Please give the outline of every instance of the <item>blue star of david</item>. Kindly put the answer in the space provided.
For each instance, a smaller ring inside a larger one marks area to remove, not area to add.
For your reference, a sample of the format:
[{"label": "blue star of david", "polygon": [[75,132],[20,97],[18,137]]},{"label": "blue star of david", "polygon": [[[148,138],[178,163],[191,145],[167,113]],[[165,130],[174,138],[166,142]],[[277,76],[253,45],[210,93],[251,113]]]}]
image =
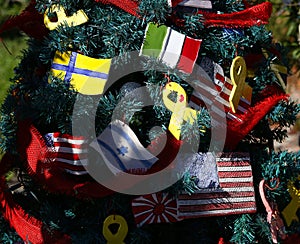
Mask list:
[{"label": "blue star of david", "polygon": [[117,148],[117,152],[118,150],[119,155],[125,156],[126,153],[128,153],[128,147],[123,146],[119,148]]}]

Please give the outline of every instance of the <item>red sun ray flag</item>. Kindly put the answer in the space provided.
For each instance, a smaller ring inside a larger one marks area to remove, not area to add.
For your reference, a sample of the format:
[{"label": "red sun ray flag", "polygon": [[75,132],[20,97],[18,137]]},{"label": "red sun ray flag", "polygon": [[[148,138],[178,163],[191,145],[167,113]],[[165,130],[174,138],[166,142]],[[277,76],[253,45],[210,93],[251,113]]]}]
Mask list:
[{"label": "red sun ray flag", "polygon": [[132,202],[132,206],[133,212],[137,226],[141,226],[145,224],[160,223],[178,222],[177,211],[177,206],[176,199],[172,197],[167,193],[163,193],[159,192],[160,193],[156,193],[135,198]]}]

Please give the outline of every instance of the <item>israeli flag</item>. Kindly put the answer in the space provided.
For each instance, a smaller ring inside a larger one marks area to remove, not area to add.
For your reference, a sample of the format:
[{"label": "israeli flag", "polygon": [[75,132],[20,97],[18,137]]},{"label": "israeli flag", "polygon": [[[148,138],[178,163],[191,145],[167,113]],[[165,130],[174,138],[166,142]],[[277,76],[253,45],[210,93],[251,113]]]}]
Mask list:
[{"label": "israeli flag", "polygon": [[151,166],[159,159],[153,155],[141,144],[139,140],[135,134],[128,125],[118,120],[110,123],[108,127],[100,134],[97,139],[93,141],[90,145],[92,147],[101,154],[107,165],[114,174],[121,172],[147,171]]}]

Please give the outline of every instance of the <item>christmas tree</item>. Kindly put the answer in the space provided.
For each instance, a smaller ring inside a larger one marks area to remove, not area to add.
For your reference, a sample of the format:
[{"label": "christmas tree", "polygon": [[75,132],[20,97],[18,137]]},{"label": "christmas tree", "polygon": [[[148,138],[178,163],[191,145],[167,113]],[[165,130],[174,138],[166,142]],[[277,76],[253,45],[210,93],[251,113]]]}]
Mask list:
[{"label": "christmas tree", "polygon": [[[294,123],[300,110],[300,105],[290,99],[286,91],[287,61],[282,47],[272,42],[272,35],[266,28],[273,6],[265,1],[201,0],[172,1],[162,0],[123,0],[48,1],[35,0],[21,14],[7,20],[0,29],[0,34],[16,26],[29,36],[28,45],[11,81],[10,89],[1,109],[1,150],[4,155],[1,161],[0,208],[2,213],[0,239],[6,243],[91,243],[297,243],[300,227],[297,211],[299,206],[300,152],[274,151],[274,141],[282,141],[287,135],[286,128]],[[13,173],[16,177],[14,181],[8,179]]]}]

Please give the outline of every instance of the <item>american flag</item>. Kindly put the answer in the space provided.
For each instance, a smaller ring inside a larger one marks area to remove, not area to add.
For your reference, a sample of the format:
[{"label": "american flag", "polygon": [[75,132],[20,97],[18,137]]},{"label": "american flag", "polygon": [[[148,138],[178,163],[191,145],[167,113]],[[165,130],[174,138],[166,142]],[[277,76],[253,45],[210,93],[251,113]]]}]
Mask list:
[{"label": "american flag", "polygon": [[211,188],[201,189],[191,195],[185,193],[179,195],[177,200],[178,208],[178,215],[180,219],[196,218],[201,217],[216,216],[220,216],[233,214],[252,213],[256,211],[255,194],[253,184],[252,170],[251,168],[249,154],[245,153],[224,153],[216,158],[219,180],[219,188]]},{"label": "american flag", "polygon": [[53,167],[58,167],[64,170],[69,173],[76,175],[82,175],[87,174],[87,170],[83,167],[88,165],[87,152],[88,154],[88,146],[87,141],[84,137],[80,136],[74,136],[67,134],[63,134],[59,132],[55,132],[53,133],[49,133],[44,136],[47,145],[49,149],[48,160],[50,160]]},{"label": "american flag", "polygon": [[202,107],[207,106],[212,106],[215,111],[220,114],[219,110],[221,106],[224,107],[225,112],[228,119],[233,120],[240,120],[237,115],[246,113],[250,106],[252,102],[242,97],[241,97],[236,114],[231,111],[229,100],[229,97],[233,87],[232,81],[224,75],[224,72],[221,66],[208,58],[204,57],[200,64],[204,71],[208,73],[210,77],[213,81],[213,86],[209,86],[205,83],[210,81],[204,82],[200,79],[197,85],[197,89],[194,90],[190,99],[189,104],[194,109],[198,110]]}]

